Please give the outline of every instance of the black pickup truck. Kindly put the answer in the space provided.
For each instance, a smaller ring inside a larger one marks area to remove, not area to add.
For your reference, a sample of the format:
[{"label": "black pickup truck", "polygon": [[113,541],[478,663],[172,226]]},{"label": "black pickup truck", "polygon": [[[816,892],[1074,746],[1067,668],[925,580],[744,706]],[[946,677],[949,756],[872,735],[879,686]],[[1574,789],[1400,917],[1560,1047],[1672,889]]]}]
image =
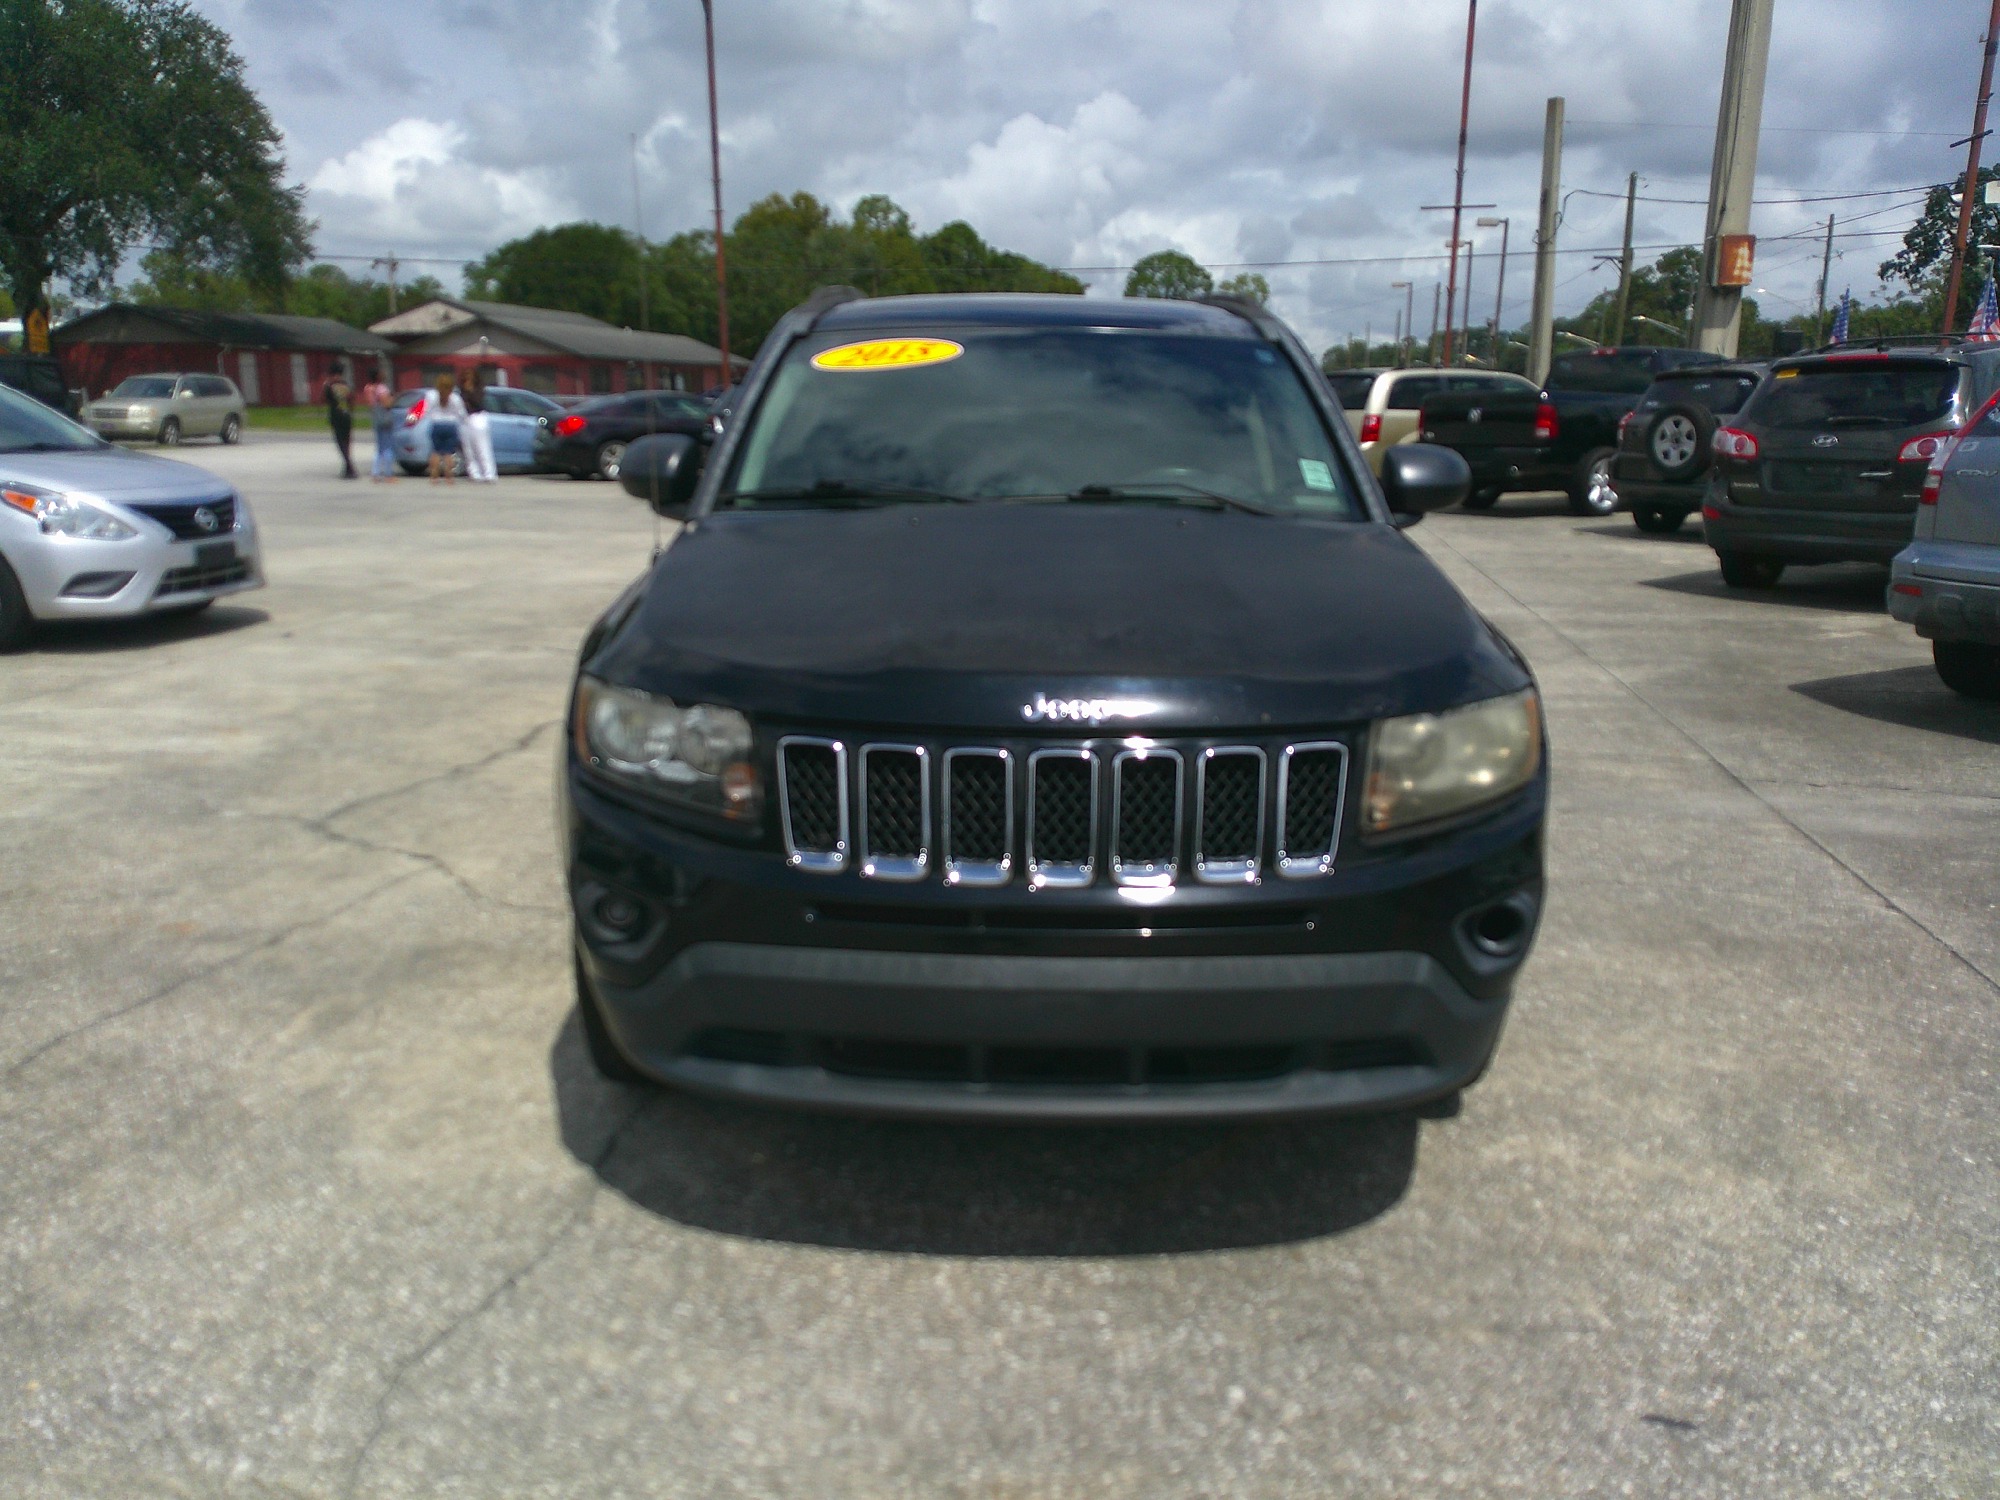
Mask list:
[{"label": "black pickup truck", "polygon": [[1649,347],[1606,347],[1555,358],[1541,393],[1446,393],[1425,402],[1419,422],[1418,441],[1450,447],[1464,456],[1473,473],[1474,491],[1465,503],[1467,509],[1490,509],[1504,492],[1566,490],[1574,513],[1605,516],[1619,504],[1610,473],[1619,438],[1618,425],[1659,373],[1669,369],[1716,362],[1720,356],[1699,351]]}]

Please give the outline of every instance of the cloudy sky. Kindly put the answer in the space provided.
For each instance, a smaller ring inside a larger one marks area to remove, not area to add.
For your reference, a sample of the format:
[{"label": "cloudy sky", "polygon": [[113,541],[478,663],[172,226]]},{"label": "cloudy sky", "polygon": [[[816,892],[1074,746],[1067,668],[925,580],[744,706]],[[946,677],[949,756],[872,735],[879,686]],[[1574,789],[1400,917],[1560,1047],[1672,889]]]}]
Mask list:
[{"label": "cloudy sky", "polygon": [[[1369,327],[1386,337],[1404,296],[1390,282],[1416,281],[1419,332],[1427,332],[1449,219],[1419,206],[1450,201],[1466,0],[716,0],[726,214],[768,193],[807,189],[843,208],[865,193],[888,192],[927,230],[962,216],[991,240],[1115,288],[1133,259],[1172,246],[1223,272],[1255,262],[1274,285],[1274,305],[1317,346]],[[391,250],[454,285],[457,265],[511,236],[577,217],[633,222],[632,137],[637,136],[642,224],[653,237],[700,224],[708,210],[707,132],[699,0],[195,0],[231,33],[286,136],[291,173],[307,184],[322,254],[368,256]],[[1613,278],[1588,252],[1617,245],[1626,172],[1642,174],[1635,242],[1657,248],[1699,237],[1729,9],[1727,0],[1486,0],[1480,10],[1465,198],[1512,218],[1506,321],[1525,320],[1544,99],[1565,95],[1570,121],[1558,303],[1572,310]],[[1777,0],[1756,217],[1759,298],[1770,315],[1811,309],[1825,214],[1838,216],[1833,289],[1875,294],[1875,269],[1913,217],[1911,189],[1961,172],[1985,12],[1983,0]],[[1490,317],[1499,230],[1477,231],[1476,318]]]}]

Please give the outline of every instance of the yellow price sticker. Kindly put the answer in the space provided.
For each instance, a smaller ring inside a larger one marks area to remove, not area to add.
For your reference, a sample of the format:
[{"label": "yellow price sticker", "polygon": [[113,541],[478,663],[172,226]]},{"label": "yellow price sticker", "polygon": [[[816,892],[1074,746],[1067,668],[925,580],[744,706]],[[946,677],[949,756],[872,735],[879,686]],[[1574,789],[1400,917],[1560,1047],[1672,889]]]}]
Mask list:
[{"label": "yellow price sticker", "polygon": [[957,358],[965,352],[963,346],[951,340],[905,337],[872,340],[839,346],[822,351],[812,357],[811,364],[816,369],[843,372],[909,368],[946,362]]},{"label": "yellow price sticker", "polygon": [[1780,379],[1787,379],[1796,378],[1801,373],[1797,368],[1789,368],[1787,369],[1782,369],[1776,372],[1775,378]]}]

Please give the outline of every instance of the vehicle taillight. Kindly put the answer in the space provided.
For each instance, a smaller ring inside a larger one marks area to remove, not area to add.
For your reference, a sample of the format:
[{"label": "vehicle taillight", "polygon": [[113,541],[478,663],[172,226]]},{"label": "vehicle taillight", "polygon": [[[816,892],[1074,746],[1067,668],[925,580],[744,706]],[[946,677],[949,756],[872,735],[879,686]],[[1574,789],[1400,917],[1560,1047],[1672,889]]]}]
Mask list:
[{"label": "vehicle taillight", "polygon": [[584,429],[587,420],[579,414],[569,414],[559,419],[553,426],[557,435],[565,437],[572,436]]},{"label": "vehicle taillight", "polygon": [[1942,463],[1934,460],[1927,471],[1920,495],[1920,505],[1934,505],[1938,503],[1943,471]]},{"label": "vehicle taillight", "polygon": [[427,398],[419,397],[413,404],[404,419],[404,426],[409,427],[415,426],[422,418],[427,408]]},{"label": "vehicle taillight", "polygon": [[1382,423],[1380,414],[1365,414],[1362,420],[1359,432],[1359,441],[1365,444],[1380,441]]},{"label": "vehicle taillight", "polygon": [[1713,442],[1713,450],[1716,456],[1747,460],[1757,459],[1759,449],[1757,438],[1742,430],[1729,427],[1717,428]]},{"label": "vehicle taillight", "polygon": [[1898,462],[1909,463],[1928,463],[1947,454],[1951,440],[1957,435],[1949,431],[1940,431],[1913,437],[1904,443],[1898,454]]},{"label": "vehicle taillight", "polygon": [[1556,408],[1552,403],[1545,400],[1538,404],[1535,414],[1533,428],[1533,439],[1538,442],[1554,442],[1559,434],[1560,422]]}]

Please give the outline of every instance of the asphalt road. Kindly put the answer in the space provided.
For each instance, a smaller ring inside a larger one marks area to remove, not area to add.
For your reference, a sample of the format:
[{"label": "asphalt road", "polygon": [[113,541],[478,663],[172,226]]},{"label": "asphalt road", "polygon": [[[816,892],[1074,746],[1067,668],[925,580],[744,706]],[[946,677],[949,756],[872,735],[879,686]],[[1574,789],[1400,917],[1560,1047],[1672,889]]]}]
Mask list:
[{"label": "asphalt road", "polygon": [[0,663],[0,1492],[10,1496],[1170,1497],[1175,1496],[1990,1496],[2000,1489],[2000,710],[1953,699],[1867,569],[1806,570],[1768,597],[1725,594],[1696,535],[1660,540],[1532,500],[1430,519],[1414,534],[1536,663],[1557,756],[1550,913],[1495,1068],[1458,1117],[1146,1131],[977,1129],[822,1121],[632,1092],[595,1081],[575,1033],[549,794],[557,718],[580,631],[646,560],[651,521],[610,486],[523,478],[486,490],[335,483],[324,443],[275,440],[184,454],[240,481],[264,523],[272,587],[193,622],[63,630]]}]

